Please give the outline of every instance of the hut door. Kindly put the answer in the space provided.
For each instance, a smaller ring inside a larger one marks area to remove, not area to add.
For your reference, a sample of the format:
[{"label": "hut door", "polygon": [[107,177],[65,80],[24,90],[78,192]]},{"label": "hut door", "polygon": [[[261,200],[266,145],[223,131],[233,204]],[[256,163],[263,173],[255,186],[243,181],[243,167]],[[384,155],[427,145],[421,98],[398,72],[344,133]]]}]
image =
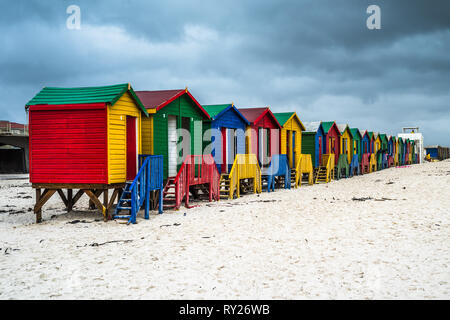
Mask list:
[{"label": "hut door", "polygon": [[258,157],[260,162],[263,167],[264,163],[263,158],[264,142],[263,136],[264,131],[263,128],[258,128]]},{"label": "hut door", "polygon": [[296,143],[295,145],[296,139],[296,131],[292,131],[292,156],[290,162],[291,167],[295,167],[296,165]]},{"label": "hut door", "polygon": [[319,153],[319,166],[322,166],[322,138],[323,137],[319,136],[319,147],[318,145]]},{"label": "hut door", "polygon": [[221,172],[223,173],[227,173],[227,167],[228,149],[228,142],[227,144],[228,136],[228,129],[224,128],[221,129],[222,139],[222,157]]},{"label": "hut door", "polygon": [[228,150],[227,157],[227,172],[229,172],[230,171],[234,161],[236,148],[236,144],[235,129],[227,129],[227,134],[228,132],[227,139]]},{"label": "hut door", "polygon": [[126,160],[127,165],[126,180],[134,180],[137,173],[137,140],[136,119],[135,117],[127,116],[126,119],[126,138],[127,146],[126,151],[127,149]]},{"label": "hut door", "polygon": [[291,158],[291,148],[290,131],[288,130],[284,131],[286,132],[286,141],[285,139],[286,147],[286,154],[289,162]]},{"label": "hut door", "polygon": [[264,163],[267,165],[269,165],[271,156],[272,149],[271,151],[272,146],[271,139],[271,129],[267,128],[264,131],[264,137],[265,145],[264,143],[265,148],[264,157]]},{"label": "hut door", "polygon": [[334,153],[334,149],[333,138],[330,137],[329,139],[328,148],[328,154]]},{"label": "hut door", "polygon": [[176,116],[173,116],[169,115],[168,118],[168,173],[169,177],[171,177],[176,176],[177,172],[177,131],[176,129],[177,125]]},{"label": "hut door", "polygon": [[342,151],[343,151],[342,153],[347,155],[349,154],[347,148],[348,147],[347,142],[347,138],[343,138],[342,141]]}]

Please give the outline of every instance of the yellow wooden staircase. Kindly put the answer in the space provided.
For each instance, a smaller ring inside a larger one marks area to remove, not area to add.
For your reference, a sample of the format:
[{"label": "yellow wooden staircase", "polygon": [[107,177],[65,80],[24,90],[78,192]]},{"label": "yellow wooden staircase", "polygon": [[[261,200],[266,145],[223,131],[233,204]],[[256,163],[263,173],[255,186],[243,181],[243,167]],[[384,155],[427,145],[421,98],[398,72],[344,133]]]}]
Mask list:
[{"label": "yellow wooden staircase", "polygon": [[250,185],[254,193],[261,193],[262,191],[261,171],[255,154],[237,154],[229,174],[222,174],[220,181],[220,195],[221,199],[231,199],[240,197],[240,193],[243,185]]},{"label": "yellow wooden staircase", "polygon": [[322,157],[322,162],[321,166],[319,166],[315,180],[315,183],[327,183],[331,181],[334,177],[335,175],[335,155],[333,154],[324,154]]},{"label": "yellow wooden staircase", "polygon": [[370,156],[369,165],[369,173],[371,173],[377,171],[377,162],[376,157],[374,153],[373,152]]},{"label": "yellow wooden staircase", "polygon": [[[229,174],[221,174],[219,185],[220,200],[221,199],[227,199],[230,197],[230,179]],[[232,197],[234,195],[232,194],[231,194]]]},{"label": "yellow wooden staircase", "polygon": [[307,154],[301,154],[295,165],[295,168],[291,168],[291,187],[297,188],[301,186],[302,182],[307,183],[311,185],[314,183],[314,173],[312,164],[311,155]]}]

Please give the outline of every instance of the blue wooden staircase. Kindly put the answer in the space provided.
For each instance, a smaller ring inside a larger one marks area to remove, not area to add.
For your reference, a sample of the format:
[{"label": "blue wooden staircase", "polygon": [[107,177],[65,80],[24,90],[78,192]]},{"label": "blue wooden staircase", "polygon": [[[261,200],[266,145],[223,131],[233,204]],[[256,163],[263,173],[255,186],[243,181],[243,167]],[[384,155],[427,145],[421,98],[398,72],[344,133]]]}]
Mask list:
[{"label": "blue wooden staircase", "polygon": [[275,177],[283,177],[284,183],[284,189],[291,189],[291,172],[286,154],[278,154],[272,156],[271,161],[268,168],[261,169],[262,173],[261,173],[263,184],[263,191],[265,188],[267,192],[274,191],[275,187]]},{"label": "blue wooden staircase", "polygon": [[388,155],[387,153],[383,153],[382,156],[382,169],[385,169],[389,167],[388,162]]},{"label": "blue wooden staircase", "polygon": [[137,214],[145,203],[145,219],[149,219],[150,201],[150,191],[159,191],[159,213],[163,212],[163,157],[159,155],[139,155],[139,170],[133,181],[126,182],[126,184],[120,197],[113,216],[112,218],[126,220],[128,225],[129,223],[135,224],[136,220]]},{"label": "blue wooden staircase", "polygon": [[359,158],[358,154],[354,154],[352,157],[352,159],[350,165],[350,174],[349,176],[351,177],[355,175],[360,175],[360,169]]}]

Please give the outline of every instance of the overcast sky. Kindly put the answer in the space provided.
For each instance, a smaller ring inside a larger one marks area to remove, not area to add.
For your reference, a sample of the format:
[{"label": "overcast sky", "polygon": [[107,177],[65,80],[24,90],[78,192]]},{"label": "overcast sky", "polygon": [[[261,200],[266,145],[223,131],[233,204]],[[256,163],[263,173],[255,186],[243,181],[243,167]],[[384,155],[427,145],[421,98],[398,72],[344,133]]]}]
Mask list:
[{"label": "overcast sky", "polygon": [[[130,82],[135,90],[148,90],[188,88],[201,104],[220,104],[234,102],[237,107],[255,107],[270,106],[273,112],[296,111],[302,121],[333,120],[355,127],[397,135],[403,126],[419,126],[424,134],[426,144],[450,145],[450,1],[385,1],[367,0],[221,1],[165,1],[110,0],[104,1],[18,0],[0,2],[1,31],[0,42],[0,119],[25,122],[24,106],[43,86],[92,86]],[[66,7],[76,3],[81,9],[81,30],[71,30],[66,27]],[[368,30],[366,9],[371,3],[381,7],[381,30]]]}]

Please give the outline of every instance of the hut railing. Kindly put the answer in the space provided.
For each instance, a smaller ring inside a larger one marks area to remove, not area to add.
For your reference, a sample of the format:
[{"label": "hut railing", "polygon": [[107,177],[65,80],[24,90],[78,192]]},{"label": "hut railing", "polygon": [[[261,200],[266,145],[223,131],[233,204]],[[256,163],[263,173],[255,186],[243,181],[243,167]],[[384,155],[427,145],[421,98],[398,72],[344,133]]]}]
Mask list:
[{"label": "hut railing", "polygon": [[239,156],[241,155],[237,154],[235,158],[231,169],[229,175],[230,184],[229,189],[229,198],[232,199],[235,191],[238,198],[240,196],[239,179],[239,173],[238,166],[237,162],[239,161]]},{"label": "hut railing", "polygon": [[214,197],[215,201],[219,199],[219,187],[220,175],[217,168],[216,164],[212,155],[208,154],[209,155],[191,155],[187,158],[188,174],[189,182],[188,180],[188,185],[209,184],[210,189],[209,190],[210,202]]},{"label": "hut railing", "polygon": [[179,208],[184,197],[186,197],[185,202],[185,203],[187,207],[189,201],[188,182],[187,176],[188,172],[188,166],[187,168],[185,160],[182,164],[178,173],[174,180],[175,188],[175,208],[177,209]]},{"label": "hut railing", "polygon": [[370,156],[369,165],[369,172],[373,172],[377,170],[377,163],[376,156],[373,152]]},{"label": "hut railing", "polygon": [[301,186],[302,167],[303,155],[301,153],[298,159],[298,160],[295,165],[295,174],[296,172],[295,180],[295,184],[293,187],[297,188],[297,187]]},{"label": "hut railing", "polygon": [[370,159],[369,161],[370,155],[368,153],[364,153],[362,156],[361,167],[361,172],[362,174],[369,173],[370,171]]},{"label": "hut railing", "polygon": [[283,154],[276,154],[272,156],[268,172],[269,173],[268,180],[268,190],[270,193],[270,189],[274,190],[275,180],[275,176],[284,176],[285,182],[284,180],[285,189],[291,188],[291,179],[289,163],[287,155]]},{"label": "hut railing", "polygon": [[360,173],[359,157],[358,154],[354,154],[351,161],[350,166],[349,176],[351,177],[355,175],[359,175]]},{"label": "hut railing", "polygon": [[295,187],[301,186],[302,178],[303,174],[306,173],[308,174],[308,184],[312,185],[314,183],[313,176],[313,169],[311,155],[309,154],[300,154],[299,160],[298,160],[295,169],[296,167],[296,176]]},{"label": "hut railing", "polygon": [[333,175],[334,175],[335,165],[335,154],[333,153],[331,154],[324,154],[322,158],[322,166],[326,167],[326,182],[330,182]]},{"label": "hut railing", "polygon": [[390,167],[394,166],[394,158],[391,154],[389,157],[388,155],[388,167]]},{"label": "hut railing", "polygon": [[237,196],[240,197],[240,179],[253,179],[255,193],[260,193],[262,188],[261,183],[261,170],[255,154],[237,154],[234,161],[232,168],[229,175],[230,183],[229,198],[233,197],[235,190]]},{"label": "hut railing", "polygon": [[189,187],[192,185],[205,184],[209,184],[209,200],[212,201],[212,199],[218,201],[220,197],[219,189],[220,177],[217,167],[212,155],[188,155],[181,166],[179,171],[174,180],[175,188],[175,208],[179,208],[184,197],[186,207],[189,207]]},{"label": "hut railing", "polygon": [[213,155],[206,155],[208,162],[212,162],[208,166],[208,167],[211,172],[210,179],[210,201],[211,201],[213,197],[215,201],[220,201],[220,174],[218,170],[215,162],[212,156]]},{"label": "hut railing", "polygon": [[[139,155],[138,160],[140,167],[138,172],[129,189],[131,196],[131,213],[129,222],[136,223],[136,217],[138,212],[145,202],[145,218],[149,219],[150,195],[150,191],[159,189],[162,196],[163,181],[162,180],[163,156]],[[160,212],[162,212],[162,199],[160,195]]]},{"label": "hut railing", "polygon": [[342,171],[345,169],[345,173],[344,175],[346,179],[349,175],[349,170],[348,155],[346,154],[340,154],[338,159],[337,168],[337,173],[336,175],[337,179],[340,179],[343,175]]}]

